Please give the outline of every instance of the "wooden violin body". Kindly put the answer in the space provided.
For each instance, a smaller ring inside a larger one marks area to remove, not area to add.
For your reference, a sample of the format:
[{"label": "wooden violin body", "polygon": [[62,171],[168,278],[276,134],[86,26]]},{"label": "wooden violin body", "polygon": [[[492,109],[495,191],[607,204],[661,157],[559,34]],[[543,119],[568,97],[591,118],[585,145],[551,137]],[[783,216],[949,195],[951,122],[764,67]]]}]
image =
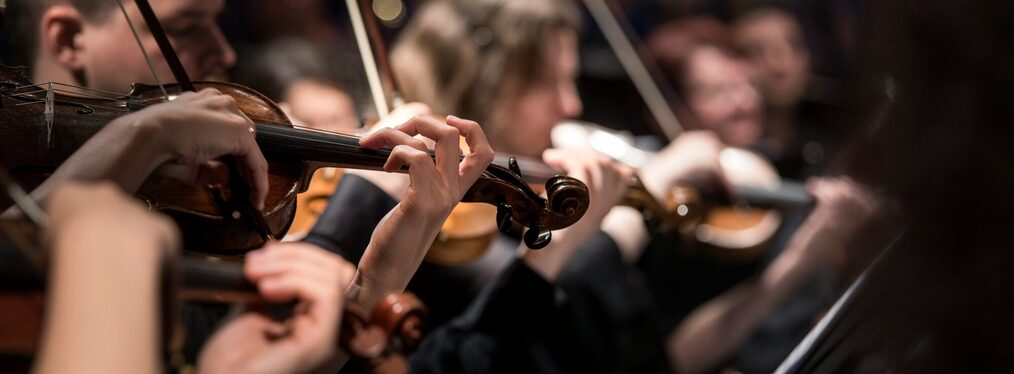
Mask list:
[{"label": "wooden violin body", "polygon": [[[24,259],[24,253],[46,254],[36,246],[38,230],[22,221],[4,219],[0,224],[3,233],[0,237],[0,371],[27,371],[29,363],[23,358],[32,358],[39,347],[46,304],[44,276]],[[414,350],[422,338],[421,326],[427,312],[425,306],[412,293],[391,293],[384,296],[371,311],[365,311],[353,304],[346,303],[341,325],[338,344],[364,366],[386,373],[408,372],[404,355]],[[175,306],[179,301],[266,306],[270,304],[260,297],[256,287],[245,278],[241,261],[214,259],[199,256],[187,256],[166,267],[169,272],[162,277],[166,290],[170,291],[162,301],[163,318],[176,319]],[[290,313],[292,305],[285,305],[284,315]],[[169,323],[164,326],[169,329],[176,328],[176,324]],[[28,243],[32,248],[15,249]],[[165,337],[174,336],[170,331],[165,331]],[[171,350],[180,348],[166,345]]]},{"label": "wooden violin body", "polygon": [[[163,92],[155,86],[136,85],[130,94],[114,99],[73,96],[57,92],[50,86],[30,84],[24,69],[0,66],[0,140],[4,145],[0,155],[0,160],[21,183],[39,182],[110,121],[164,100]],[[390,150],[372,150],[359,147],[357,138],[345,135],[294,128],[279,106],[261,94],[240,85],[217,82],[194,82],[196,89],[214,88],[235,99],[241,111],[256,123],[257,141],[269,162],[269,190],[263,213],[268,232],[275,237],[283,237],[294,217],[297,193],[305,190],[314,171],[322,167],[338,167],[381,170]],[[143,184],[137,195],[151,207],[169,215],[178,223],[184,235],[184,245],[188,250],[219,255],[237,255],[262,245],[266,239],[238,214],[223,214],[222,200],[229,198],[227,189],[189,185],[172,179],[153,176]],[[535,249],[545,246],[551,237],[551,231],[571,225],[582,216],[588,205],[587,187],[579,181],[564,176],[546,181],[547,198],[542,198],[509,169],[491,165],[466,194],[462,201],[487,203],[498,207],[498,223],[513,222],[533,229],[525,242]],[[166,86],[170,92],[179,92],[174,86]]]},{"label": "wooden violin body", "polygon": [[[725,261],[746,261],[757,258],[763,251],[781,226],[783,210],[808,209],[815,203],[799,182],[782,181],[773,166],[753,151],[726,146],[721,152],[718,161],[730,191],[717,193],[704,186],[678,186],[669,192],[666,201],[659,202],[641,186],[632,183],[624,197],[624,204],[640,209],[650,227],[679,232],[689,245],[683,247],[695,254]],[[554,128],[553,140],[560,145],[589,147],[634,167],[640,167],[655,154],[635,148],[631,138],[594,124],[577,121],[567,121]],[[600,148],[595,145],[609,145]]]},{"label": "wooden violin body", "polygon": [[[699,186],[681,185],[671,189],[664,200],[660,201],[635,177],[630,180],[620,204],[634,208],[641,212],[647,226],[653,230],[679,233],[687,243],[685,249],[693,254],[722,261],[739,262],[755,259],[763,252],[782,224],[783,212],[811,208],[815,201],[800,183],[780,180],[772,165],[751,151],[728,147],[720,155],[720,165],[729,180],[731,191],[719,193]],[[490,215],[489,210],[481,206],[468,213],[471,219],[459,219],[460,222],[475,222],[450,231],[454,236],[444,233],[433,246],[444,256],[436,257],[436,262],[451,264],[474,260],[483,254],[490,240],[477,233],[491,230],[474,218],[480,214]],[[516,161],[528,182],[536,184],[560,172],[537,160],[517,157]],[[505,156],[498,156],[497,163],[505,162]],[[453,213],[448,222],[456,222]]]}]

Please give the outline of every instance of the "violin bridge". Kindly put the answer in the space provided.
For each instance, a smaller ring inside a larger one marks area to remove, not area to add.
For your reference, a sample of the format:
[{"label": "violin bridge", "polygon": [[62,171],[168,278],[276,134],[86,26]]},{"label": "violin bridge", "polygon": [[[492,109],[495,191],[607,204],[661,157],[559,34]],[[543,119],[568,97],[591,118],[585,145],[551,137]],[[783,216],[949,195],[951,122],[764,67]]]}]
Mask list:
[{"label": "violin bridge", "polygon": [[55,99],[53,82],[51,81],[47,84],[47,89],[45,105],[45,115],[44,113],[46,124],[46,143],[47,147],[51,147],[51,138],[54,121],[54,103]]}]

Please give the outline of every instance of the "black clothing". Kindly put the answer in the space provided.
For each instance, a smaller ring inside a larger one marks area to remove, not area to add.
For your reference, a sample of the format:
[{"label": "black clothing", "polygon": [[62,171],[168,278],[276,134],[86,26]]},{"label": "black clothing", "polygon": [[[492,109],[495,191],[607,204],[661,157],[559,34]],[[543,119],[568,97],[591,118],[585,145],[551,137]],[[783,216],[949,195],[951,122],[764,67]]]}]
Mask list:
[{"label": "black clothing", "polygon": [[[367,248],[374,230],[386,214],[398,204],[384,191],[362,177],[346,174],[342,178],[325,211],[311,231],[304,240],[341,255],[353,263],[358,263]],[[442,324],[461,314],[484,286],[509,262],[518,244],[501,238],[496,240],[491,249],[481,258],[473,262],[457,266],[446,266],[423,262],[408,285],[406,290],[416,294],[429,308],[428,323],[435,326]]]},{"label": "black clothing", "polygon": [[[343,256],[352,263],[358,263],[371,238],[374,229],[380,221],[397,203],[381,189],[361,177],[346,174],[332,196],[328,206],[304,241],[311,243]],[[183,303],[181,320],[185,329],[186,340],[183,353],[188,362],[195,362],[204,344],[216,330],[229,313],[231,306],[218,304]]]},{"label": "black clothing", "polygon": [[413,373],[522,373],[568,371],[559,365],[563,360],[550,351],[561,347],[546,344],[546,339],[553,337],[547,333],[558,319],[557,289],[516,259],[488,285],[463,315],[429,333],[416,353],[410,357]]},{"label": "black clothing", "polygon": [[342,177],[326,208],[312,229],[303,240],[340,255],[353,264],[357,264],[361,258],[371,239],[374,230],[380,222],[398,203],[384,191],[362,177],[346,173]]},{"label": "black clothing", "polygon": [[647,373],[660,373],[671,372],[664,348],[666,332],[657,329],[658,323],[654,315],[655,305],[642,273],[623,262],[619,248],[610,236],[601,231],[581,246],[563,269],[558,279],[559,286],[565,291],[570,301],[567,315],[573,319],[576,330],[573,337],[584,353],[582,357],[599,373],[626,373],[630,372]]},{"label": "black clothing", "polygon": [[548,283],[519,260],[514,260],[488,285],[461,316],[429,333],[418,352],[411,356],[413,371],[423,373],[459,373],[514,372],[537,373],[582,372],[611,373],[646,372],[671,372],[664,350],[662,336],[656,335],[650,313],[650,302],[638,276],[622,263],[618,247],[607,234],[600,232],[583,245],[559,275],[557,287]]}]

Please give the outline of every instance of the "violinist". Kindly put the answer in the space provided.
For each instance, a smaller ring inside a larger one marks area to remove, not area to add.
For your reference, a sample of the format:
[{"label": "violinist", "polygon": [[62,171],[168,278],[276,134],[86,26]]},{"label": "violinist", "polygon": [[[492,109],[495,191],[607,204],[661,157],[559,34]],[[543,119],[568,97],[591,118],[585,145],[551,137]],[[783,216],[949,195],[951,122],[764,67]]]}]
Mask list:
[{"label": "violinist", "polygon": [[[361,265],[349,293],[354,302],[368,309],[385,293],[404,288],[447,214],[492,160],[492,153],[477,123],[450,117],[446,124],[427,118],[412,118],[396,129],[382,130],[362,140],[364,147],[391,147],[394,151],[386,167],[396,171],[401,165],[412,165],[402,197],[390,209],[377,213],[386,219],[364,226],[355,234],[365,255],[355,259]],[[185,180],[204,184],[222,176],[221,166],[208,162],[221,155],[249,156],[251,168],[242,171],[252,187],[254,205],[259,207],[265,192],[266,164],[255,144],[250,120],[236,110],[234,100],[210,89],[196,93],[184,93],[171,102],[152,106],[120,118],[124,126],[108,126],[60,168],[66,170],[48,183],[52,187],[67,179],[110,179],[127,192],[132,192],[158,166],[168,173],[182,173]],[[123,91],[133,82],[151,82],[150,73],[135,44],[120,38],[131,33],[127,21],[120,16],[115,1],[39,1],[9,1],[8,14],[17,26],[21,39],[34,42],[23,46],[25,54],[32,57],[35,81],[61,81],[84,87],[81,94],[93,94],[95,89]],[[156,14],[163,20],[185,66],[195,79],[215,79],[235,62],[235,54],[222,36],[215,21],[224,1],[155,1]],[[191,310],[188,356],[194,358],[208,331],[219,321],[224,310],[210,312],[196,308]],[[150,127],[173,135],[130,138],[133,142],[124,142],[121,134]],[[417,134],[435,140],[438,164],[434,166],[430,156],[412,136]],[[142,30],[142,43],[150,56],[159,55],[150,34]],[[471,151],[459,162],[458,136],[465,136]],[[166,152],[153,159],[139,156],[138,149],[151,149]],[[169,77],[168,68],[161,59],[152,59],[160,76]],[[125,3],[130,19],[140,19],[136,5]],[[317,241],[333,253],[345,249],[330,246],[332,239]],[[234,146],[205,147],[202,142]],[[176,167],[182,162],[186,168]]]},{"label": "violinist", "polygon": [[[184,95],[181,102],[123,117],[111,123],[64,164],[52,177],[32,193],[38,199],[44,198],[56,184],[68,179],[113,179],[127,191],[135,191],[152,171],[195,184],[222,182],[226,174],[220,164],[211,161],[220,156],[229,155],[237,158],[250,185],[256,207],[267,193],[266,172],[267,166],[250,133],[251,121],[238,113],[232,100],[210,91]],[[23,61],[30,62],[33,82],[57,82],[79,87],[79,93],[91,95],[102,92],[127,92],[134,82],[151,82],[151,74],[135,43],[120,38],[131,33],[127,23],[118,13],[116,2],[99,0],[47,1],[13,1],[8,3],[5,15],[13,29],[11,34]],[[197,79],[214,79],[224,76],[225,70],[235,62],[235,53],[221,40],[213,26],[215,11],[210,2],[196,2],[188,7],[174,7],[169,18],[170,31],[185,26],[202,32],[180,41],[182,60]],[[171,77],[168,66],[160,60],[154,62],[162,77]],[[151,54],[158,53],[152,42],[148,42]],[[182,2],[165,2],[178,5]]]},{"label": "violinist", "polygon": [[[145,209],[121,193],[118,187],[110,183],[83,184],[69,182],[56,189],[47,204],[51,222],[46,234],[52,251],[47,310],[41,347],[34,365],[36,371],[44,373],[85,372],[113,372],[154,373],[164,369],[159,350],[159,294],[164,263],[178,255],[180,240],[177,229],[168,219]],[[355,267],[340,258],[302,243],[276,243],[251,253],[245,265],[245,273],[265,299],[277,302],[296,300],[309,306],[305,311],[295,314],[289,324],[292,330],[284,334],[285,326],[255,311],[244,311],[227,322],[203,349],[198,370],[209,373],[234,372],[294,373],[318,369],[327,362],[336,360],[334,348],[344,300],[342,294],[353,278]],[[277,338],[267,339],[272,330]]]},{"label": "violinist", "polygon": [[[109,126],[61,167],[68,172],[58,174],[51,184],[64,179],[80,178],[89,179],[103,178],[117,181],[125,191],[132,192],[155,166],[172,176],[179,174],[184,180],[203,184],[224,176],[221,166],[208,162],[231,151],[236,156],[249,155],[248,170],[242,170],[254,192],[254,204],[258,205],[266,192],[266,165],[253,140],[250,120],[237,112],[233,100],[210,89],[197,93],[183,94],[171,103],[156,105],[121,118],[122,126]],[[130,34],[129,23],[120,15],[116,2],[100,0],[48,1],[41,2],[16,0],[8,3],[7,11],[19,40],[35,41],[21,46],[23,55],[32,57],[33,79],[37,82],[70,82],[93,91],[97,89],[120,92],[129,88],[132,82],[153,82],[145,60],[134,43],[119,38]],[[215,20],[225,1],[182,1],[155,1],[153,8],[176,46],[184,66],[195,80],[220,78],[236,61],[235,52],[223,37]],[[488,146],[474,122],[458,119],[444,124],[427,118],[412,118],[399,127],[441,143],[453,134],[466,134],[476,147],[465,161],[470,177],[486,161]],[[414,191],[407,204],[397,204],[404,210],[411,210],[412,220],[420,219],[418,209],[439,215],[450,202],[446,199],[433,199],[432,193],[458,197],[469,184],[448,181],[467,180],[450,172],[421,168],[418,180],[448,180],[441,187],[418,183],[403,191]],[[394,153],[391,164],[417,162],[421,152],[421,143],[391,133],[399,130],[386,130],[362,141],[374,147],[410,144]],[[148,134],[132,143],[123,142],[118,130],[129,131],[149,127],[162,131]],[[150,145],[167,142],[165,153],[153,158],[137,157],[135,146],[148,145],[150,149],[161,150]],[[400,243],[408,243],[417,233],[425,238],[429,225],[407,225],[411,230],[400,232]],[[141,28],[143,44],[149,56],[157,56],[159,52],[150,34]],[[357,250],[366,249],[378,221],[356,234],[366,240]],[[151,58],[160,77],[172,77],[163,59]],[[125,8],[131,19],[141,20],[137,6],[125,1]],[[120,166],[121,159],[150,168]],[[391,272],[407,282],[410,272]],[[230,130],[213,130],[219,122]],[[458,152],[446,147],[439,152]],[[429,173],[442,173],[439,179]],[[420,244],[411,242],[412,250]],[[378,214],[389,214],[390,208]],[[214,146],[200,144],[210,141]],[[324,246],[334,251],[339,248]]]},{"label": "violinist", "polygon": [[813,41],[808,39],[798,14],[799,10],[787,5],[774,2],[756,2],[736,11],[729,25],[730,39],[736,51],[746,59],[764,103],[764,139],[758,149],[772,160],[781,175],[788,178],[801,179],[821,173],[827,168],[842,145],[835,139],[843,136],[833,126],[843,104],[840,83],[830,77],[815,73],[811,47]]},{"label": "violinist", "polygon": [[751,81],[750,66],[732,50],[725,27],[712,17],[700,16],[681,19],[664,25],[657,30],[649,42],[666,71],[674,77],[679,92],[686,102],[688,113],[695,127],[715,132],[725,144],[738,147],[751,147],[764,137],[762,97]]},{"label": "violinist", "polygon": [[[540,158],[589,184],[592,206],[579,223],[556,234],[550,246],[538,252],[523,250],[520,262],[492,261],[488,258],[515,256],[517,243],[501,238],[478,264],[507,266],[470,307],[467,313],[433,336],[429,346],[424,342],[422,349],[473,360],[449,344],[442,347],[438,337],[451,341],[507,341],[552,352],[544,359],[530,351],[505,349],[504,356],[517,357],[517,362],[501,363],[520,371],[546,371],[555,364],[574,370],[621,371],[669,370],[660,335],[654,328],[642,287],[628,265],[637,261],[650,236],[639,211],[617,205],[631,171],[595,153],[551,149],[550,132],[559,121],[578,116],[582,110],[574,80],[578,70],[577,39],[581,13],[570,1],[433,1],[420,8],[410,21],[392,54],[394,70],[402,85],[406,99],[422,101],[436,110],[478,115],[499,151]],[[659,201],[674,184],[714,170],[721,144],[712,134],[696,133],[684,135],[662,153],[666,154],[638,172]],[[523,303],[498,312],[491,305],[512,305],[509,281],[538,278],[539,289],[561,289],[567,292],[569,303],[556,306],[551,291],[539,291],[551,311],[532,316]],[[479,311],[500,315],[516,314],[519,321],[513,332],[492,328]],[[503,332],[493,337],[470,337],[469,330]],[[417,364],[429,367],[440,365],[419,356]],[[499,271],[493,266],[484,273]]]},{"label": "violinist", "polygon": [[[450,111],[480,118],[498,151],[538,157],[575,175],[593,175],[587,182],[600,206],[592,207],[581,222],[556,236],[548,252],[522,252],[522,259],[493,281],[463,316],[437,335],[449,339],[470,339],[466,326],[482,331],[483,318],[479,311],[492,313],[486,303],[509,305],[496,290],[508,295],[506,281],[530,268],[551,286],[565,290],[573,307],[566,321],[580,325],[571,333],[581,338],[562,349],[551,332],[542,331],[539,340],[523,344],[545,345],[557,355],[553,364],[575,365],[573,358],[599,371],[666,370],[671,366],[692,372],[710,370],[736,350],[772,309],[807,282],[841,252],[831,245],[839,235],[849,235],[848,228],[834,224],[834,217],[849,217],[862,222],[875,205],[858,186],[846,180],[830,180],[811,183],[821,213],[812,215],[804,234],[793,240],[783,259],[761,281],[752,281],[701,309],[705,311],[680,328],[651,320],[657,312],[670,312],[665,318],[681,320],[691,311],[656,310],[634,265],[652,238],[638,212],[615,205],[618,196],[605,193],[626,186],[615,181],[630,171],[606,173],[599,170],[617,167],[590,155],[550,149],[549,132],[557,122],[580,114],[581,104],[576,92],[578,11],[572,2],[446,0],[427,3],[412,17],[393,53],[393,65],[407,99],[424,102],[438,112]],[[720,50],[701,55],[700,67],[712,78],[732,79],[737,98],[748,97],[746,107],[714,115],[714,126],[703,127],[719,134],[688,133],[679,137],[637,173],[660,201],[671,186],[692,181],[701,174],[714,176],[722,143],[748,144],[760,135],[760,101],[740,62],[724,60]],[[512,248],[498,250],[495,246],[478,264],[511,263],[487,261],[498,253],[513,256]],[[721,318],[738,318],[728,310],[748,310],[748,319],[729,325]],[[518,369],[538,370],[545,363],[533,358]],[[443,350],[435,340],[428,348],[452,355],[453,347]],[[696,360],[697,348],[717,354]],[[702,286],[684,279],[684,289]],[[729,342],[714,337],[728,332]],[[692,298],[687,294],[674,294],[670,298]],[[703,304],[721,291],[695,303]],[[424,282],[417,277],[412,285]],[[701,340],[684,338],[697,335]]]},{"label": "violinist", "polygon": [[[741,369],[752,371],[770,371],[795,344],[814,318],[829,302],[828,290],[847,281],[846,266],[865,255],[846,252],[839,239],[858,229],[834,222],[846,217],[863,222],[872,219],[880,202],[862,186],[846,178],[824,178],[811,181],[808,186],[818,201],[817,209],[804,218],[797,218],[782,240],[784,248],[760,272],[744,278],[733,270],[717,271],[706,262],[687,267],[687,260],[680,258],[666,262],[669,266],[656,266],[653,284],[668,284],[655,289],[659,309],[665,311],[663,319],[677,326],[671,338],[673,360],[686,372],[710,371],[723,360],[736,360]],[[802,76],[785,77],[776,73],[763,74],[759,91],[754,85],[751,71],[766,71],[758,67],[765,58],[759,55],[745,60],[734,47],[724,25],[707,16],[690,16],[667,24],[655,33],[654,48],[686,99],[688,113],[700,127],[715,129],[728,143],[756,149],[775,160],[780,172],[802,173],[804,162],[793,156],[780,156],[769,147],[773,136],[783,142],[777,130],[774,135],[763,122],[765,109],[764,100],[770,94],[776,102],[801,95]],[[679,291],[678,281],[687,275],[673,275],[672,266],[697,279],[710,280],[711,286],[697,287],[708,291]],[[800,54],[793,36],[789,34],[778,48],[781,53]],[[779,67],[800,74],[806,74],[796,64],[806,65],[806,56],[793,55],[795,67]],[[767,31],[736,35],[754,40],[771,33]],[[820,160],[809,165],[810,174],[826,163],[823,153]],[[783,22],[779,12],[776,19],[757,20],[770,28],[773,21]],[[754,331],[765,331],[765,336],[750,338]],[[693,295],[681,299],[666,294]],[[835,276],[821,275],[820,269]]]}]

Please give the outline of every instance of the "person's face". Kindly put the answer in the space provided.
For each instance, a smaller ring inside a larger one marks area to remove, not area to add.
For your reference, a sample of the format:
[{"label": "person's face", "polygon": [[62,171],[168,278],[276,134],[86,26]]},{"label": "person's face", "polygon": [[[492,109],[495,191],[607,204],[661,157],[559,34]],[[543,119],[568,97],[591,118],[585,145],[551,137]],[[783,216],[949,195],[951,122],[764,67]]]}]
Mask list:
[{"label": "person's face", "polygon": [[360,127],[353,101],[348,95],[335,87],[311,80],[300,80],[291,85],[285,95],[285,101],[290,106],[292,116],[304,122],[311,127],[323,130],[352,134]]},{"label": "person's face", "polygon": [[[236,63],[236,54],[217,25],[216,18],[224,6],[224,0],[152,0],[152,7],[155,12],[190,78],[194,80],[224,80],[226,70]],[[92,88],[121,92],[129,89],[131,83],[155,83],[144,57],[133,37],[128,23],[118,9],[99,22],[84,22],[77,41],[80,46],[83,82]],[[151,59],[160,80],[164,83],[175,82],[172,73],[137,8],[133,2],[125,2],[127,11],[139,34],[144,47]]]},{"label": "person's face", "polygon": [[807,83],[810,64],[810,60],[799,25],[790,15],[778,10],[760,10],[746,16],[735,24],[733,33],[736,45],[746,56],[754,68],[757,75],[757,82],[765,98],[776,106],[789,106],[799,101]]},{"label": "person's face", "polygon": [[518,95],[511,100],[505,100],[507,107],[506,123],[502,129],[499,142],[504,151],[535,157],[541,157],[542,152],[551,147],[551,130],[558,123],[566,119],[576,117],[581,113],[582,105],[576,89],[575,80],[578,71],[577,34],[570,30],[557,30],[547,34],[543,47],[545,52],[546,61],[540,77],[526,87],[522,87]]},{"label": "person's face", "polygon": [[685,80],[688,106],[701,128],[713,131],[727,144],[733,146],[746,146],[758,141],[762,134],[760,96],[750,82],[746,66],[739,60],[732,58],[715,47],[697,47],[690,55],[687,63]]}]

